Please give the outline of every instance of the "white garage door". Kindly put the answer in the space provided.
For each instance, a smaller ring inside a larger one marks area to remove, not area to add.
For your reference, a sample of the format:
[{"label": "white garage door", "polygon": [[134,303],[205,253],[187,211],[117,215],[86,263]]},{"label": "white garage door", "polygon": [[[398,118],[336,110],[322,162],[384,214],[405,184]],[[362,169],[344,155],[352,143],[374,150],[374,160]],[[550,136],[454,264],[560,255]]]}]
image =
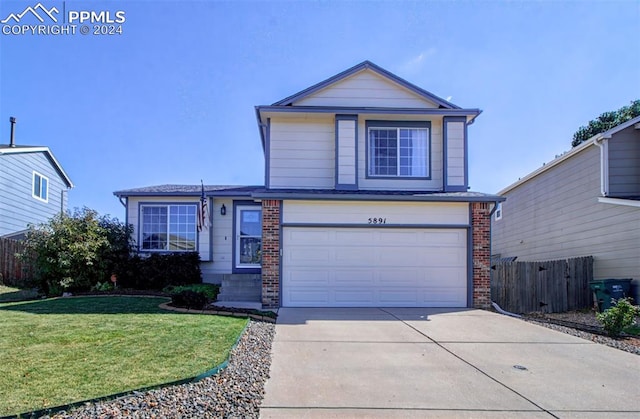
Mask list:
[{"label": "white garage door", "polygon": [[295,307],[465,307],[467,300],[467,234],[465,229],[329,228],[301,227],[285,227],[283,233],[283,257],[282,280],[283,306]]}]

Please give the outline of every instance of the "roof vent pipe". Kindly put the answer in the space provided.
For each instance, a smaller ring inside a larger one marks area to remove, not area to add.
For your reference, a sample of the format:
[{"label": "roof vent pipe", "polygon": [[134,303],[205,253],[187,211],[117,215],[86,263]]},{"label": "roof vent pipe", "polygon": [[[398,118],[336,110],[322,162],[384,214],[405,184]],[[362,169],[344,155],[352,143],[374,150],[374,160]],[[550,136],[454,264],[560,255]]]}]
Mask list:
[{"label": "roof vent pipe", "polygon": [[10,147],[15,147],[14,134],[14,127],[16,122],[16,118],[14,117],[9,117],[11,126],[10,133]]}]

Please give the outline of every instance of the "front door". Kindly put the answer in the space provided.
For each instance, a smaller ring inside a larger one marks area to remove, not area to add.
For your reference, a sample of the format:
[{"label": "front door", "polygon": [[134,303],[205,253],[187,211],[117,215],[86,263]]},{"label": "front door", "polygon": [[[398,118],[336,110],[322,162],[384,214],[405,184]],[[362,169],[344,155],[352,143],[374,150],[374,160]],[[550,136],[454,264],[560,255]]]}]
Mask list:
[{"label": "front door", "polygon": [[262,226],[261,217],[261,206],[236,206],[236,268],[261,268],[261,263]]}]

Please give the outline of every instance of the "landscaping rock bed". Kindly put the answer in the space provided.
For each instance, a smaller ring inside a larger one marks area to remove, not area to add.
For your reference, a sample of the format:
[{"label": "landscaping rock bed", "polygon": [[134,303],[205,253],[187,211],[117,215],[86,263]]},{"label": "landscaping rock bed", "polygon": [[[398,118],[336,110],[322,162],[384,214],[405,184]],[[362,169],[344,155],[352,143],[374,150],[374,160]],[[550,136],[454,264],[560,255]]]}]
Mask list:
[{"label": "landscaping rock bed", "polygon": [[585,312],[575,311],[577,312],[559,313],[549,313],[545,314],[535,313],[531,313],[523,317],[524,320],[538,324],[548,328],[612,347],[621,350],[635,354],[640,356],[640,339],[636,337],[626,336],[618,338],[614,338],[598,334],[591,333],[574,328],[560,325],[548,322],[548,319],[555,319],[567,321],[588,326],[596,326],[601,328],[601,325],[595,317],[594,312]]},{"label": "landscaping rock bed", "polygon": [[199,418],[259,418],[259,406],[264,396],[264,385],[268,377],[271,360],[271,346],[276,327],[271,323],[251,320],[238,344],[232,351],[228,366],[218,374],[203,379],[197,382],[174,386],[143,392],[137,392],[111,401],[92,403],[68,412],[59,412],[50,418],[165,418],[186,417]]}]

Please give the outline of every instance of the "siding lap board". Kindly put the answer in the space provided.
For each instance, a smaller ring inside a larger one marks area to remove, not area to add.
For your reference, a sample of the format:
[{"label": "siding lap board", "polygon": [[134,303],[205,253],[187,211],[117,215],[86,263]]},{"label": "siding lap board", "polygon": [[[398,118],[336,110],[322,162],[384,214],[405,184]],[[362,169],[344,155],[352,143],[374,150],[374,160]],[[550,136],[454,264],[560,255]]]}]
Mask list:
[{"label": "siding lap board", "polygon": [[342,106],[365,107],[389,107],[412,108],[438,108],[436,104],[426,100],[418,95],[370,71],[366,70],[355,74],[329,86],[305,98],[294,103],[294,106]]},{"label": "siding lap board", "polygon": [[[0,235],[6,234],[26,229],[29,223],[37,224],[46,222],[52,217],[59,213],[61,209],[61,203],[66,210],[67,196],[60,191],[67,191],[66,185],[45,154],[41,152],[35,153],[25,153],[9,154],[0,156]],[[43,202],[32,197],[33,179],[33,170],[49,178],[48,189],[48,202]]]},{"label": "siding lap board", "polygon": [[521,261],[536,260],[547,260],[594,255],[594,278],[639,278],[640,269],[640,209],[633,207],[606,204],[597,202],[600,191],[600,151],[595,145],[586,148],[562,163],[509,191],[505,195],[508,199],[502,204],[503,215],[501,220],[492,219],[492,252],[505,257],[517,256]]}]

